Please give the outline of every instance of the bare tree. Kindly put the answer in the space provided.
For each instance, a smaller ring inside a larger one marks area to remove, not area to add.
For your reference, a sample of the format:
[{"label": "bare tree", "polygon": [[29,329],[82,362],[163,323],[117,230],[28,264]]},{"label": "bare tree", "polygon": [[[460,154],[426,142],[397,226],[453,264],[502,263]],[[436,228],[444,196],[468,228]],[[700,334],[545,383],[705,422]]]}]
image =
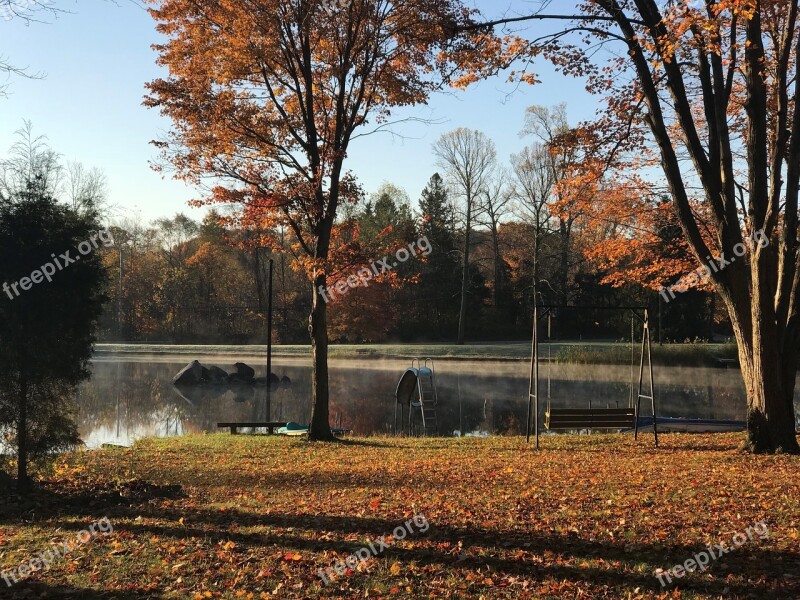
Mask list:
[{"label": "bare tree", "polygon": [[105,216],[107,195],[107,179],[105,174],[97,168],[87,168],[80,162],[68,162],[66,169],[66,176],[65,183],[68,200],[76,212],[85,213],[92,213],[100,217]]},{"label": "bare tree", "polygon": [[25,121],[23,127],[16,132],[17,140],[9,151],[8,157],[0,161],[0,202],[9,202],[13,198],[19,198],[34,194],[58,199],[70,204],[73,210],[82,215],[91,217],[98,221],[108,216],[107,193],[107,180],[105,174],[97,168],[87,168],[79,162],[70,162],[64,166],[61,156],[50,147],[46,137],[34,135],[32,123]]},{"label": "bare tree", "polygon": [[23,127],[16,132],[17,141],[13,144],[6,159],[0,161],[0,201],[10,202],[12,198],[19,198],[28,193],[36,193],[42,196],[56,197],[63,180],[63,168],[58,154],[48,146],[46,137],[34,135],[31,122],[25,121]]},{"label": "bare tree", "polygon": [[481,206],[480,199],[487,192],[491,175],[496,163],[496,149],[493,141],[480,131],[461,128],[444,134],[433,146],[433,151],[439,165],[444,169],[455,197],[460,198],[464,230],[461,301],[458,334],[458,344],[464,344],[465,336],[467,305],[467,297],[469,290],[470,270],[471,230]]},{"label": "bare tree", "polygon": [[496,312],[499,306],[500,293],[505,285],[502,253],[500,243],[500,226],[502,218],[510,211],[513,195],[512,190],[509,186],[509,174],[504,167],[499,167],[488,177],[487,184],[480,197],[481,217],[477,220],[487,227],[491,235],[493,254],[493,274],[494,280],[493,301]]},{"label": "bare tree", "polygon": [[[575,211],[565,209],[564,199],[558,184],[564,180],[578,161],[573,145],[561,143],[571,132],[566,110],[566,104],[561,103],[552,107],[534,105],[527,108],[525,118],[525,124],[522,134],[536,138],[540,154],[537,167],[548,171],[545,177],[549,184],[549,195],[543,201],[548,204],[558,204],[559,208],[556,215],[559,244],[558,257],[558,281],[555,287],[560,295],[562,303],[567,304],[569,299],[570,254],[572,241],[572,232],[576,217]],[[552,216],[553,211],[548,207]]]},{"label": "bare tree", "polygon": [[539,143],[526,146],[519,154],[512,155],[511,160],[513,174],[512,195],[514,202],[514,210],[519,219],[533,227],[532,251],[534,300],[538,300],[538,294],[540,290],[541,257],[544,237],[552,232],[552,214],[549,206],[555,185],[554,172],[551,165],[553,157],[545,146]]}]

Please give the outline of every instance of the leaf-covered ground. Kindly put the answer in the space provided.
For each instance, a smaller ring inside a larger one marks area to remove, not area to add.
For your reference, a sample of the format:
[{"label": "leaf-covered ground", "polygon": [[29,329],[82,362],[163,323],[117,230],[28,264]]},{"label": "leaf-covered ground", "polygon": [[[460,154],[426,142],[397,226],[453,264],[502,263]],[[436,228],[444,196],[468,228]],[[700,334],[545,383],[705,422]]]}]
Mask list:
[{"label": "leaf-covered ground", "polygon": [[[111,449],[63,456],[43,487],[28,501],[7,500],[0,508],[0,569],[15,568],[55,543],[70,539],[96,519],[109,516],[115,531],[75,548],[67,557],[10,588],[0,578],[0,598],[68,597],[81,598],[620,598],[800,598],[800,458],[752,456],[740,452],[741,435],[668,435],[656,451],[649,436],[637,443],[628,435],[546,437],[538,453],[518,438],[460,439],[367,439],[332,445],[277,438],[219,435],[141,441],[132,449]],[[685,562],[708,545],[725,543],[763,519],[770,532],[711,562],[706,571],[691,573],[662,589],[656,572]],[[325,586],[318,572],[383,536],[388,548]],[[403,540],[391,539],[392,532],[416,515],[424,516],[430,528]]]}]

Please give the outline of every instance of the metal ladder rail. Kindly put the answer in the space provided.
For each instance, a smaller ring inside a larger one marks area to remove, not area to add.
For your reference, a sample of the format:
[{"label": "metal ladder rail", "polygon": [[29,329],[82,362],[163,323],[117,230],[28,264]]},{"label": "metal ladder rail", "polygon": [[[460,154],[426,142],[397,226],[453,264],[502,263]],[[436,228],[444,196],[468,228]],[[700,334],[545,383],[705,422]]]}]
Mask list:
[{"label": "metal ladder rail", "polygon": [[[423,364],[422,358],[417,361],[418,369],[418,389],[423,428],[426,434],[432,431],[438,433],[438,416],[436,411],[436,407],[438,402],[438,395],[435,383],[435,375],[432,359],[425,359]],[[422,368],[429,368],[431,373],[423,373]],[[414,363],[412,360],[412,367]]]}]

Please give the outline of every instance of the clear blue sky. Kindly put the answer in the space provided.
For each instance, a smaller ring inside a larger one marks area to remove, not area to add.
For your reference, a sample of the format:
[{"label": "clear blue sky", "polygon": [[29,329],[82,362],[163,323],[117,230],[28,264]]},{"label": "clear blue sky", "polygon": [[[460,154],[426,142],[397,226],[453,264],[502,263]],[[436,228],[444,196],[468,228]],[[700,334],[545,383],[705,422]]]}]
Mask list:
[{"label": "clear blue sky", "polygon": [[[87,0],[55,0],[55,5],[71,12],[43,24],[0,20],[0,55],[16,66],[24,66],[45,76],[42,80],[9,79],[8,98],[0,98],[0,156],[13,142],[13,135],[26,118],[32,122],[37,133],[48,136],[51,146],[66,158],[103,169],[109,178],[111,202],[147,220],[182,212],[199,219],[203,211],[186,206],[186,202],[197,195],[193,189],[153,172],[148,164],[157,154],[149,142],[169,128],[169,122],[142,105],[145,83],[161,75],[150,47],[158,38],[151,18],[142,8],[127,0],[109,1]],[[460,126],[484,130],[497,144],[499,158],[504,161],[528,142],[519,137],[526,105],[567,102],[572,120],[591,117],[597,101],[586,93],[580,82],[555,75],[545,62],[536,68],[544,82],[538,86],[517,88],[499,79],[482,82],[466,91],[434,96],[429,105],[402,113],[442,122],[433,125],[401,124],[394,129],[402,138],[382,132],[353,142],[348,167],[355,171],[367,191],[373,191],[385,180],[405,188],[415,203],[429,176],[436,170],[430,147],[442,133]],[[523,9],[532,3],[521,0],[507,4],[493,0],[480,0],[476,3],[491,17],[500,15],[507,7]]]}]

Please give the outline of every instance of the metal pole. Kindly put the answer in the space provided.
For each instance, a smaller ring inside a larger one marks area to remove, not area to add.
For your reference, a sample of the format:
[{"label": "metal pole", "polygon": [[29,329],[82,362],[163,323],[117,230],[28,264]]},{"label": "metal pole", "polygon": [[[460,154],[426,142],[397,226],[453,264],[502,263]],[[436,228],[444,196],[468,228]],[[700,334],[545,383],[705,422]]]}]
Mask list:
[{"label": "metal pole", "polygon": [[[536,355],[536,340],[537,318],[537,309],[534,305],[531,351],[531,364],[529,380],[529,387],[528,402],[526,426],[526,443],[529,443],[531,431],[531,420],[533,397],[534,366],[534,362]],[[535,300],[535,293],[534,295],[534,302]]]},{"label": "metal pole", "polygon": [[272,258],[269,261],[269,274],[268,279],[269,283],[268,298],[268,311],[267,334],[267,379],[266,402],[266,421],[271,422],[271,387],[272,365],[272,341],[273,307],[273,266],[274,262]]},{"label": "metal pole", "polygon": [[633,404],[634,400],[633,396],[634,384],[634,365],[635,357],[634,353],[635,343],[635,319],[633,315],[631,317],[631,340],[630,344],[631,350],[630,377],[630,385],[629,404],[629,408],[633,408]]},{"label": "metal pole", "polygon": [[663,345],[662,328],[662,297],[660,294],[657,296],[658,300],[658,342],[659,346]]},{"label": "metal pole", "polygon": [[122,331],[123,330],[122,323],[122,314],[123,316],[122,307],[123,285],[123,261],[122,246],[119,244],[119,286],[118,309],[118,325],[119,341],[124,342]]},{"label": "metal pole", "polygon": [[462,398],[460,382],[460,373],[457,376],[457,384],[459,403],[459,429],[460,437],[464,437],[463,424],[463,415]]},{"label": "metal pole", "polygon": [[645,311],[645,325],[647,340],[647,347],[649,368],[650,386],[650,391],[653,421],[655,447],[658,448],[658,440],[657,421],[656,406],[654,386],[653,369],[651,347],[651,340],[649,324],[649,311]]},{"label": "metal pole", "polygon": [[535,400],[534,423],[534,427],[536,439],[536,449],[539,449],[539,421],[538,417],[539,411],[539,350],[538,327],[538,306],[534,313],[534,343],[535,353],[534,388]]},{"label": "metal pole", "polygon": [[640,413],[641,394],[642,390],[644,370],[645,353],[647,350],[647,343],[648,327],[647,323],[649,318],[648,311],[645,309],[644,316],[643,333],[641,350],[640,367],[640,371],[637,395],[635,408],[634,439],[638,440],[639,417]]},{"label": "metal pole", "polygon": [[547,384],[547,392],[548,406],[551,399],[551,379],[552,357],[551,349],[552,343],[552,324],[551,319],[552,315],[548,313],[548,353]]}]

